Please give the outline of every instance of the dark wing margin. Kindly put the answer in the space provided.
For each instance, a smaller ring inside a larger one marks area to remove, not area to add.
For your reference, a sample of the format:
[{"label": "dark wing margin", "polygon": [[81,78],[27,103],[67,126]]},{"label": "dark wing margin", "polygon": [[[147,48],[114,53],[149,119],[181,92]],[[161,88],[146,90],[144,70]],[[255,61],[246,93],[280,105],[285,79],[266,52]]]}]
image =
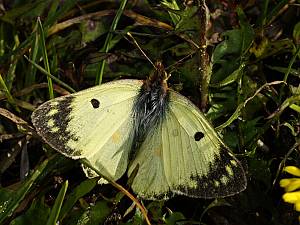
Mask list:
[{"label": "dark wing margin", "polygon": [[211,163],[209,171],[211,171],[205,176],[201,176],[193,175],[189,178],[198,184],[196,188],[187,187],[184,185],[179,185],[174,191],[188,196],[206,198],[206,199],[213,198],[219,198],[231,196],[241,192],[246,189],[247,183],[244,170],[240,162],[234,158],[232,154],[228,150],[225,146],[220,146],[220,154],[215,159],[213,163]]},{"label": "dark wing margin", "polygon": [[71,140],[76,141],[79,139],[73,134],[67,130],[68,125],[71,119],[71,112],[72,108],[71,106],[74,99],[74,95],[70,95],[57,98],[44,103],[34,111],[31,118],[34,126],[37,132],[43,139],[47,143],[52,147],[58,151],[68,156],[79,158],[81,152],[71,148],[66,145],[67,141]]}]

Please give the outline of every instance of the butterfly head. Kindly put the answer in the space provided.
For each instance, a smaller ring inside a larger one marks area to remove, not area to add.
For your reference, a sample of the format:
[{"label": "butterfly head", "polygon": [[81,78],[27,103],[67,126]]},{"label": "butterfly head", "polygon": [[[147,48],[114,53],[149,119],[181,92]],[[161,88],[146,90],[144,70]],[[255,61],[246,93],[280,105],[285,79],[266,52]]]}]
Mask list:
[{"label": "butterfly head", "polygon": [[163,65],[161,61],[156,61],[154,65],[155,65],[155,68],[156,76],[160,77],[157,79],[160,79],[166,82],[170,76],[166,71],[164,66]]},{"label": "butterfly head", "polygon": [[162,96],[167,93],[168,88],[167,81],[170,76],[166,71],[161,61],[156,61],[154,65],[155,67],[155,69],[154,70],[146,80],[144,84],[145,89],[151,91],[149,90],[160,89],[162,90]]}]

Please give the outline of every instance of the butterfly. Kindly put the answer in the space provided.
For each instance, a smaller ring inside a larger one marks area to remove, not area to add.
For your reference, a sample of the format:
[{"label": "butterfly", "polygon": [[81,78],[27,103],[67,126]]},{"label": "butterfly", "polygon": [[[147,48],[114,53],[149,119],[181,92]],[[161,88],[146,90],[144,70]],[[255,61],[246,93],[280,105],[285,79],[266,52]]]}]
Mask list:
[{"label": "butterfly", "polygon": [[[131,188],[141,198],[152,200],[168,199],[176,194],[202,198],[211,198],[231,196],[240,192],[246,188],[246,178],[244,170],[241,164],[220,138],[212,126],[201,111],[187,98],[169,88],[167,82],[169,76],[166,72],[161,62],[156,62],[154,72],[145,81],[130,79],[119,80],[106,83],[69,95],[56,98],[42,104],[32,113],[32,121],[38,133],[50,146],[66,156],[75,159],[85,159],[103,175],[113,180],[118,180],[127,172],[128,176],[135,173]],[[99,176],[96,172],[87,167],[83,166],[84,171],[88,177]]]}]

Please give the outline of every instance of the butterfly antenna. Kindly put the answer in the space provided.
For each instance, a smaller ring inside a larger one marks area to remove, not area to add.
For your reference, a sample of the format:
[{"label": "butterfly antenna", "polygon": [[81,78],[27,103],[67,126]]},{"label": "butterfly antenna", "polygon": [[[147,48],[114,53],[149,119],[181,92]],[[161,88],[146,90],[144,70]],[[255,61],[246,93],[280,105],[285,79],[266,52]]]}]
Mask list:
[{"label": "butterfly antenna", "polygon": [[135,39],[131,34],[130,32],[127,32],[127,34],[131,39],[135,45],[141,52],[146,59],[152,64],[155,69],[156,67],[155,65],[152,61],[146,54],[139,45]]},{"label": "butterfly antenna", "polygon": [[190,60],[188,59],[193,57],[192,56],[197,52],[195,51],[191,53],[186,56],[184,56],[184,57],[180,59],[176,62],[169,66],[164,69],[169,70],[170,70],[170,74],[171,73],[176,70],[176,66],[177,66],[186,61],[186,60]]}]

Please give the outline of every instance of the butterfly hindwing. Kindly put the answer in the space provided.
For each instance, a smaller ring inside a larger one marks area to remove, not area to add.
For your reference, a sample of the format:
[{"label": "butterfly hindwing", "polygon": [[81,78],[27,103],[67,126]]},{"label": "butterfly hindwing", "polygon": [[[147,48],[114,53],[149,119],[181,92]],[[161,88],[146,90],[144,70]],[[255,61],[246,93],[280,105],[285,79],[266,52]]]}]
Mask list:
[{"label": "butterfly hindwing", "polygon": [[165,173],[172,191],[193,197],[213,198],[229,196],[238,193],[246,188],[246,180],[243,168],[238,161],[221,140],[213,128],[200,110],[185,97],[173,91],[170,91],[169,113],[167,115],[164,123],[163,140],[165,140],[164,149],[172,149],[168,151],[164,151],[164,161],[168,166],[165,167]]},{"label": "butterfly hindwing", "polygon": [[120,178],[126,170],[128,162],[128,156],[132,143],[132,137],[131,133],[132,127],[132,117],[131,112],[135,99],[139,92],[142,82],[137,80],[121,80],[119,81],[111,82],[98,86],[67,96],[60,97],[49,101],[40,106],[32,115],[32,121],[38,132],[49,145],[63,154],[73,158],[85,158],[104,175],[109,176],[114,179]]},{"label": "butterfly hindwing", "polygon": [[139,169],[133,182],[132,189],[142,197],[148,199],[167,199],[175,193],[186,195],[192,197],[199,197],[208,198],[223,197],[235,194],[245,189],[246,185],[246,181],[243,169],[241,165],[220,139],[201,111],[195,107],[188,99],[177,93],[169,90],[169,100],[167,110],[157,127],[152,129],[141,146],[137,155],[130,167],[129,173],[138,165]]},{"label": "butterfly hindwing", "polygon": [[162,123],[159,123],[157,127],[153,128],[148,134],[145,140],[139,149],[135,157],[129,167],[129,176],[135,168],[138,167],[138,171],[134,178],[133,182],[131,186],[134,192],[138,194],[142,198],[151,200],[162,199],[167,199],[174,194],[170,191],[170,187],[168,183],[164,168],[165,164],[163,157],[164,150],[162,144],[163,143],[162,136]]}]

